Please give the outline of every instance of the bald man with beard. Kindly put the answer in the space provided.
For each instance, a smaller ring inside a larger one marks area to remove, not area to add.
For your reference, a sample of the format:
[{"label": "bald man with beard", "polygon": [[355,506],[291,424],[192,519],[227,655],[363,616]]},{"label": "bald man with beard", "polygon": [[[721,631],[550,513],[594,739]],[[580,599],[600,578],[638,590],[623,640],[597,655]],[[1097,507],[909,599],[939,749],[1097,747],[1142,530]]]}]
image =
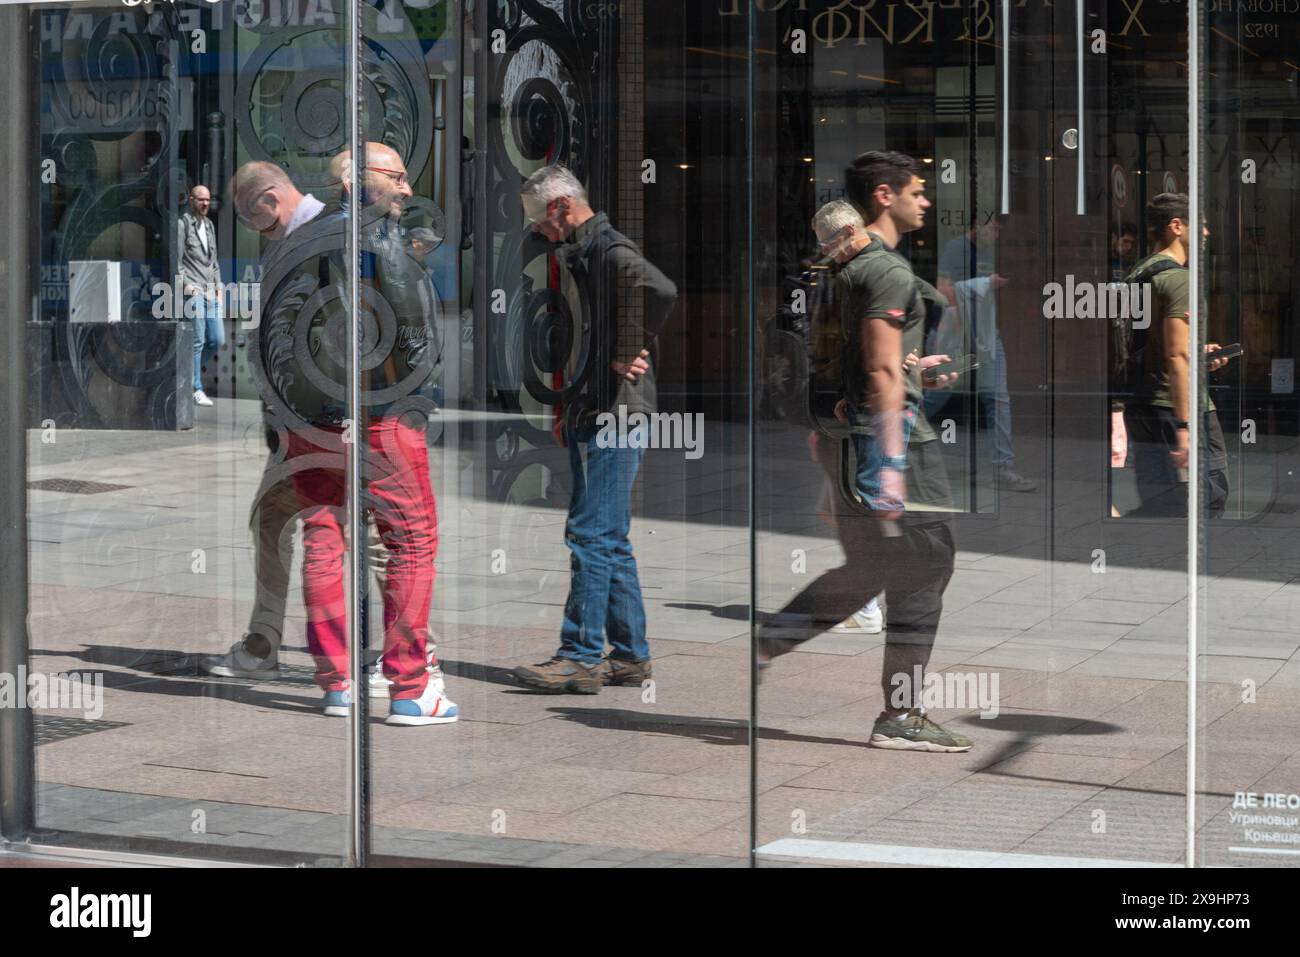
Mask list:
[{"label": "bald man with beard", "polygon": [[[436,296],[421,263],[411,255],[400,218],[412,193],[401,156],[383,143],[366,143],[359,204],[351,197],[351,152],[345,151],[332,159],[329,170],[343,183],[343,207],[332,212],[299,191],[272,164],[248,164],[236,174],[236,208],[242,222],[273,241],[265,251],[258,354],[271,427],[281,427],[287,436],[286,462],[303,522],[303,591],[308,614],[307,635],[327,716],[347,716],[353,701],[346,640],[344,575],[345,531],[343,508],[347,431],[364,437],[365,500],[388,554],[384,586],[384,675],[391,683],[389,725],[418,726],[456,722],[460,710],[446,697],[444,677],[433,654],[429,627],[437,538],[436,505],[431,485],[425,429],[401,414],[403,403],[429,382],[440,357],[435,329]],[[396,323],[389,355],[363,373],[360,422],[347,421],[345,350],[349,273],[346,253],[348,216],[359,216],[361,281],[374,292],[360,296],[364,310],[373,296],[386,300],[385,321]],[[311,456],[311,465],[293,469],[292,462]]]}]

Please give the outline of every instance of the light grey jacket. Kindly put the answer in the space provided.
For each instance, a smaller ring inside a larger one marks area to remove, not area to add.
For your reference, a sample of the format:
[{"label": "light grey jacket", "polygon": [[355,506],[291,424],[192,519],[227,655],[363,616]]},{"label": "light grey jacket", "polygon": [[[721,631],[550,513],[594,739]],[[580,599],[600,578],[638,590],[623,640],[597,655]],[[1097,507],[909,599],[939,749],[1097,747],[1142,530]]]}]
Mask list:
[{"label": "light grey jacket", "polygon": [[[205,291],[212,287],[220,287],[222,281],[214,226],[210,218],[200,219],[187,210],[179,216],[177,230],[178,268],[182,283],[182,290],[191,284]],[[206,231],[207,247],[206,253],[199,234],[200,227]]]}]

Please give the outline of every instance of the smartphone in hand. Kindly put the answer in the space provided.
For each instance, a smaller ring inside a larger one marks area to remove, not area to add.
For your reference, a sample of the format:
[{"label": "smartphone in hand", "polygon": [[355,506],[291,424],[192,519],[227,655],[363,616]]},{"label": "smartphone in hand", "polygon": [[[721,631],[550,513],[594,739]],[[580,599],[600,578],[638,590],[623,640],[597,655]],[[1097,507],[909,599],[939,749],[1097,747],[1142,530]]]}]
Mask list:
[{"label": "smartphone in hand", "polygon": [[1244,355],[1244,348],[1241,342],[1237,342],[1207,353],[1206,358],[1210,360],[1230,359]]},{"label": "smartphone in hand", "polygon": [[923,370],[923,376],[927,381],[934,382],[942,375],[964,374],[979,368],[979,364],[974,354],[968,354]]}]

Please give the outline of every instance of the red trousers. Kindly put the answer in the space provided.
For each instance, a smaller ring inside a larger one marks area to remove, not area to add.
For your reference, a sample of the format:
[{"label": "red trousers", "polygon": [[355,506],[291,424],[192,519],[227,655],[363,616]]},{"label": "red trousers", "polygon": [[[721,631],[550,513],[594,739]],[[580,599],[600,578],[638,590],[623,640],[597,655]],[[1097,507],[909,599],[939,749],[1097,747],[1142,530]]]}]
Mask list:
[{"label": "red trousers", "polygon": [[[428,623],[434,583],[437,542],[436,504],[431,486],[425,432],[391,419],[377,419],[369,426],[363,471],[366,481],[365,506],[371,510],[388,554],[383,598],[385,646],[382,658],[383,674],[393,682],[389,692],[393,699],[418,698],[427,684]],[[341,437],[336,447],[327,450],[290,431],[287,460],[299,467],[293,472],[293,484],[302,510],[304,546],[303,572],[308,646],[316,662],[316,681],[323,690],[343,690],[349,677],[345,622],[344,559],[345,555],[344,464],[341,430],[332,430]]]}]

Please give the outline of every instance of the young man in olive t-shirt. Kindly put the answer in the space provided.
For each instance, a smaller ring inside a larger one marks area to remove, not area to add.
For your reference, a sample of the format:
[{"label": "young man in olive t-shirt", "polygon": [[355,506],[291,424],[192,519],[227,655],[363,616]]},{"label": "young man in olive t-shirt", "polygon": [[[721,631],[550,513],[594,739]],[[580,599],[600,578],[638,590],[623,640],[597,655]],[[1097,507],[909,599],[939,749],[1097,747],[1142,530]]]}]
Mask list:
[{"label": "young man in olive t-shirt", "polygon": [[[1155,251],[1136,265],[1129,276],[1151,284],[1151,319],[1144,346],[1134,358],[1138,374],[1133,396],[1124,400],[1122,419],[1115,415],[1112,427],[1126,433],[1133,446],[1140,506],[1128,515],[1178,517],[1187,514],[1187,475],[1190,441],[1189,419],[1190,409],[1189,275],[1186,266],[1193,230],[1189,223],[1189,203],[1186,193],[1161,193],[1148,202],[1146,220]],[[1206,387],[1199,392],[1206,452],[1202,467],[1205,474],[1204,505],[1210,515],[1222,513],[1228,494],[1226,447],[1218,418]],[[1216,371],[1230,360],[1207,357],[1221,347],[1215,342],[1206,345],[1207,371]],[[1209,236],[1208,228],[1202,227],[1203,239]],[[1174,263],[1166,267],[1161,259]]]},{"label": "young man in olive t-shirt", "polygon": [[846,562],[812,582],[759,630],[758,651],[760,667],[859,609],[864,598],[885,591],[888,615],[881,683],[885,707],[874,723],[869,744],[885,749],[960,752],[971,750],[971,741],[936,724],[917,704],[942,610],[942,596],[954,570],[955,547],[950,522],[951,497],[935,434],[921,409],[921,364],[906,362],[909,352],[921,353],[925,328],[925,298],[907,260],[892,251],[905,233],[920,228],[929,205],[914,159],[898,153],[866,152],[845,171],[848,197],[869,222],[863,231],[848,226],[831,236],[819,236],[827,253],[843,265],[836,279],[836,297],[845,334],[841,365],[844,392],[835,409],[836,418],[854,427],[851,435],[856,459],[854,490],[861,503],[850,501],[841,477],[839,441],[819,434],[816,455],[832,483],[835,519]]}]

